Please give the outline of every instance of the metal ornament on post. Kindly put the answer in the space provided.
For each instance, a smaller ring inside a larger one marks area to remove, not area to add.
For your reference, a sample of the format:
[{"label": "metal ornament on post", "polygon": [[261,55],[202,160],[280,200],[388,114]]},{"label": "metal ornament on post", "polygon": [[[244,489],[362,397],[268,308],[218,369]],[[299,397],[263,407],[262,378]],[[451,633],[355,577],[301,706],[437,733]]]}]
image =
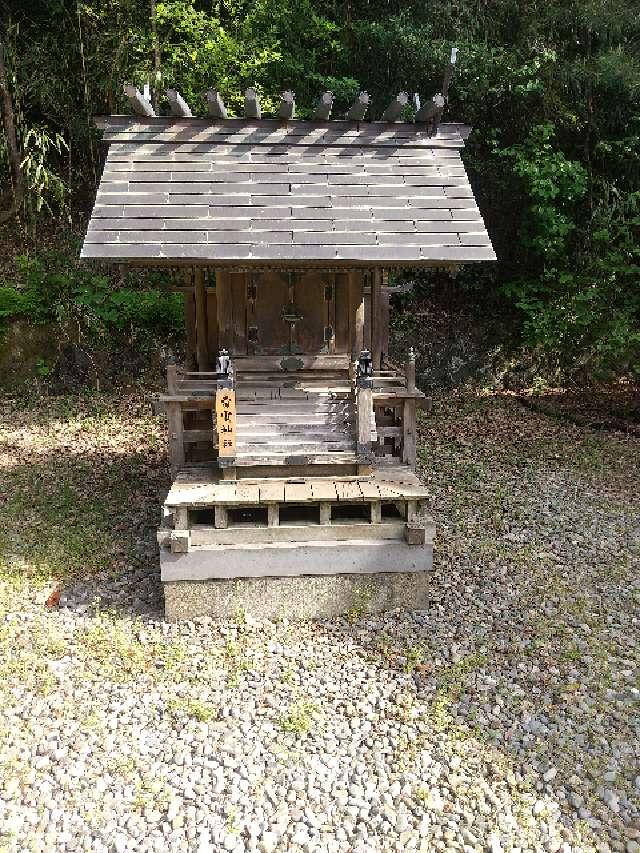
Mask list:
[{"label": "metal ornament on post", "polygon": [[372,387],[373,383],[373,362],[371,354],[369,350],[362,350],[357,362],[357,383],[359,387]]},{"label": "metal ornament on post", "polygon": [[405,365],[405,376],[407,391],[413,393],[416,389],[416,360],[414,348],[410,347],[408,354],[408,359]]},{"label": "metal ornament on post", "polygon": [[216,361],[217,387],[220,389],[225,388],[233,388],[233,376],[234,370],[230,355],[227,349],[223,349],[219,351]]}]

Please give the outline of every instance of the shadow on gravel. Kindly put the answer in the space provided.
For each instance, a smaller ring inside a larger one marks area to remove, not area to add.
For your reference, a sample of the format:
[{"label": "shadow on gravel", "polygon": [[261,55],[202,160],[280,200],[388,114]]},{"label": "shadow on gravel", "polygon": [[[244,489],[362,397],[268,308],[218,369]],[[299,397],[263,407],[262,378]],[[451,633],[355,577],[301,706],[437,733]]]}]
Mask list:
[{"label": "shadow on gravel", "polygon": [[88,412],[75,400],[70,407],[62,406],[63,398],[54,402],[49,412],[40,409],[12,412],[0,432],[0,572],[14,583],[29,579],[46,592],[61,586],[60,605],[86,610],[99,598],[101,608],[110,608],[130,614],[161,613],[162,605],[155,532],[158,524],[161,502],[171,482],[162,441],[163,422],[135,412],[128,423],[126,410],[115,411],[105,399]]}]

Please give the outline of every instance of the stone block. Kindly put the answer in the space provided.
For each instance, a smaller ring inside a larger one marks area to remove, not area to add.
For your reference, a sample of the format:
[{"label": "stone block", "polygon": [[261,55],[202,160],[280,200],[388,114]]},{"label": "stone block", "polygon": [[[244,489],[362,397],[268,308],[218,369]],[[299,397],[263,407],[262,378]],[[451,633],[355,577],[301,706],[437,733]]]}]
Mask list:
[{"label": "stone block", "polygon": [[426,541],[426,534],[425,527],[422,525],[414,523],[407,523],[405,526],[405,540],[408,545],[424,545]]},{"label": "stone block", "polygon": [[418,572],[383,572],[365,575],[354,574],[233,579],[193,581],[164,581],[165,613],[169,621],[207,617],[217,620],[235,619],[240,611],[258,620],[285,618],[296,620],[328,618],[346,614],[356,617],[369,613],[377,613],[395,609],[422,610],[428,607],[431,579],[431,571]]},{"label": "stone block", "polygon": [[170,535],[171,549],[172,553],[178,553],[183,554],[189,552],[190,537],[189,530],[173,530]]}]

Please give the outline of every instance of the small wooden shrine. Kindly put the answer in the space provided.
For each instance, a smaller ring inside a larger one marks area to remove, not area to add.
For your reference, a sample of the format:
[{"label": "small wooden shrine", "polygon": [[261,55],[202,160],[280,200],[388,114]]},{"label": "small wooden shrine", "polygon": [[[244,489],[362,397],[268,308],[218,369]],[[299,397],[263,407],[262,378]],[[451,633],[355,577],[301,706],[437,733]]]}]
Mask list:
[{"label": "small wooden shrine", "polygon": [[207,93],[209,118],[193,118],[185,101],[173,89],[166,93],[172,115],[160,118],[136,88],[125,87],[135,115],[99,119],[109,151],[81,256],[86,258],[184,269],[187,363],[168,367],[168,386],[158,403],[167,416],[173,483],[164,503],[158,541],[168,617],[185,614],[180,602],[181,585],[199,583],[200,606],[190,601],[189,614],[207,613],[212,583],[246,578],[427,572],[432,561],[432,527],[422,513],[427,494],[416,475],[416,409],[423,404],[411,353],[401,365],[389,358],[389,270],[490,260],[495,257],[460,157],[469,128],[440,121],[445,100],[438,96],[417,109],[414,122],[399,121],[408,97],[401,92],[378,121],[364,121],[369,97],[363,92],[343,120],[331,120],[331,93],[322,96],[312,121],[296,121],[293,93],[284,93],[278,116],[263,119],[255,90],[246,90],[244,118],[229,118],[219,93]]}]

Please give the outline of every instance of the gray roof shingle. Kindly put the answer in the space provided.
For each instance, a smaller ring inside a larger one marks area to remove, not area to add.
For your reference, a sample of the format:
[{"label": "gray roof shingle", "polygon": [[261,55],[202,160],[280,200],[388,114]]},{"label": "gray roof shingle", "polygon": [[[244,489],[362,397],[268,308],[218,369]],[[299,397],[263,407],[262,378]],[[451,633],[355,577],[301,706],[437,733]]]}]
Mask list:
[{"label": "gray roof shingle", "polygon": [[441,124],[436,135],[430,136],[417,125],[394,123],[317,122],[233,119],[223,120],[111,117],[101,122],[109,150],[81,257],[118,261],[182,262],[195,261],[230,267],[234,262],[244,266],[307,264],[337,267],[362,266],[414,266],[494,260],[495,254],[476,203],[460,155],[467,129],[459,125]]}]

